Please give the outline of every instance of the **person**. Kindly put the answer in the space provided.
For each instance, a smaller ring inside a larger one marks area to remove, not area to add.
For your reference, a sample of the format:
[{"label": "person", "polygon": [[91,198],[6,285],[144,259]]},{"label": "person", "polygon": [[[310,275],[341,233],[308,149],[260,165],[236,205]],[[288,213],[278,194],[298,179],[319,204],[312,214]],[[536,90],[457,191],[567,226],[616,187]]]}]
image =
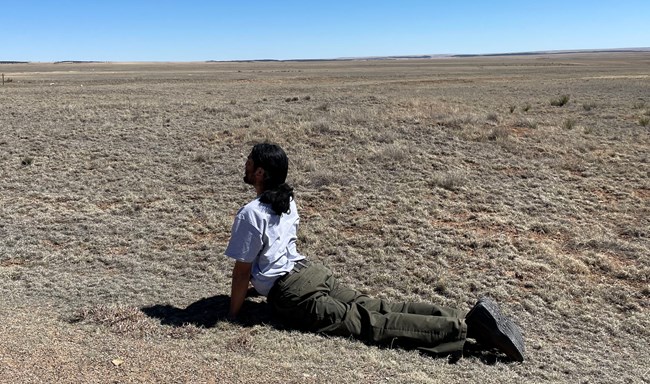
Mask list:
[{"label": "person", "polygon": [[232,272],[231,297],[228,318],[236,321],[247,295],[250,283],[259,294],[265,296],[274,314],[284,325],[305,331],[356,338],[369,343],[418,349],[435,355],[462,356],[466,340],[472,337],[480,348],[497,349],[516,361],[524,361],[524,344],[519,327],[509,318],[502,314],[499,307],[492,299],[482,297],[466,315],[463,311],[428,303],[393,303],[380,299],[374,299],[338,282],[331,270],[323,264],[312,262],[298,252],[296,243],[299,217],[292,187],[287,184],[288,158],[282,148],[275,144],[261,143],[253,147],[245,163],[244,182],[253,186],[258,196],[238,211],[235,217],[225,255],[235,260]]}]

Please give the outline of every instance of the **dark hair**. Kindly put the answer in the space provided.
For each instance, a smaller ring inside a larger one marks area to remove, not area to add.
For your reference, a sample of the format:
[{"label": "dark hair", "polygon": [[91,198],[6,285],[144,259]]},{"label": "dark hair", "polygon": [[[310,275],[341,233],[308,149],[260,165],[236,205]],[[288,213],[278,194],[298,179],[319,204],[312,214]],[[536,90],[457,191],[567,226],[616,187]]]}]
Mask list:
[{"label": "dark hair", "polygon": [[278,215],[289,212],[291,199],[293,196],[293,188],[285,182],[288,171],[288,159],[286,154],[280,146],[268,143],[261,143],[255,145],[252,150],[250,156],[255,168],[260,167],[264,169],[264,191],[259,198],[262,203],[270,204],[273,211]]}]

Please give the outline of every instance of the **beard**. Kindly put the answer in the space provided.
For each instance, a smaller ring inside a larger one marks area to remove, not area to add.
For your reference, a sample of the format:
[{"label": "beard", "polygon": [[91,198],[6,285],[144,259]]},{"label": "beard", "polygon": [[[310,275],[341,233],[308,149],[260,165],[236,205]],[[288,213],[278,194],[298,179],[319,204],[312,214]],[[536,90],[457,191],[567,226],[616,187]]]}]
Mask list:
[{"label": "beard", "polygon": [[245,173],[244,177],[243,178],[244,183],[251,185],[253,185],[252,178],[248,173]]}]

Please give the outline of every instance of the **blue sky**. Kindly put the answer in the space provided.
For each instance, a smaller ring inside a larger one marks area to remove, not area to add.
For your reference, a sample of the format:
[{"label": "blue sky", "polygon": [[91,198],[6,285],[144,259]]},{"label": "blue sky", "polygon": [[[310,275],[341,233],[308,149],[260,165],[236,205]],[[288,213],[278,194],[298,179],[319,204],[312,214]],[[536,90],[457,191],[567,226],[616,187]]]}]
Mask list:
[{"label": "blue sky", "polygon": [[650,47],[650,0],[581,1],[559,0],[520,1],[435,1],[384,0],[276,1],[191,1],[121,1],[58,1],[0,0],[1,17],[0,22],[0,60],[42,61],[83,60],[118,61],[185,61],[259,59],[291,59],[430,54],[495,53],[548,50]]}]

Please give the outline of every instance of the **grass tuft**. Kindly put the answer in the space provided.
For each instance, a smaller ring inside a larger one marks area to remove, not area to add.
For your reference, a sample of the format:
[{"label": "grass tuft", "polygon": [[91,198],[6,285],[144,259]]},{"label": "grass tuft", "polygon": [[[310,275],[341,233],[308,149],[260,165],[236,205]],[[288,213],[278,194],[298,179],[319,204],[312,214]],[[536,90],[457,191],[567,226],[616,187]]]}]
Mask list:
[{"label": "grass tuft", "polygon": [[638,121],[641,126],[646,127],[650,125],[650,117],[645,116],[641,116]]},{"label": "grass tuft", "polygon": [[487,134],[487,139],[490,141],[499,141],[507,139],[510,135],[510,131],[508,129],[501,127],[497,127],[493,129],[492,129],[488,135]]},{"label": "grass tuft", "polygon": [[323,103],[319,105],[318,105],[315,109],[319,111],[329,111],[330,107],[328,103]]},{"label": "grass tuft", "polygon": [[498,123],[500,120],[500,119],[497,113],[493,112],[491,113],[489,113],[486,118],[488,122],[494,123]]},{"label": "grass tuft", "polygon": [[192,161],[198,163],[205,163],[209,161],[209,155],[207,154],[201,153],[203,154],[198,154],[193,157]]},{"label": "grass tuft", "polygon": [[562,124],[562,128],[563,128],[566,130],[571,130],[576,127],[577,121],[576,119],[572,118],[567,118]]},{"label": "grass tuft", "polygon": [[552,99],[550,102],[550,105],[553,106],[557,106],[559,107],[564,106],[568,103],[570,99],[570,95],[563,95],[556,99]]},{"label": "grass tuft", "polygon": [[324,134],[331,133],[332,131],[330,123],[326,120],[324,119],[320,119],[316,121],[311,123],[311,131],[315,133]]},{"label": "grass tuft", "polygon": [[322,171],[314,172],[309,178],[308,184],[312,187],[319,188],[328,186],[333,185],[340,185],[344,186],[349,185],[351,181],[350,177],[329,171]]},{"label": "grass tuft", "polygon": [[593,102],[589,103],[584,103],[582,106],[585,111],[590,111],[598,106],[597,105],[597,104]]},{"label": "grass tuft", "polygon": [[372,156],[372,160],[376,162],[387,162],[402,161],[409,158],[409,149],[406,147],[394,144],[390,144],[384,148],[379,152]]},{"label": "grass tuft", "polygon": [[443,279],[436,281],[434,288],[434,291],[439,294],[445,296],[448,292],[448,286],[447,282]]},{"label": "grass tuft", "polygon": [[457,171],[453,171],[447,173],[435,175],[428,181],[429,186],[436,187],[452,191],[456,191],[466,184],[467,180],[463,174]]},{"label": "grass tuft", "polygon": [[524,128],[529,128],[534,129],[538,128],[538,124],[535,120],[528,118],[523,118],[516,121],[516,126]]}]

